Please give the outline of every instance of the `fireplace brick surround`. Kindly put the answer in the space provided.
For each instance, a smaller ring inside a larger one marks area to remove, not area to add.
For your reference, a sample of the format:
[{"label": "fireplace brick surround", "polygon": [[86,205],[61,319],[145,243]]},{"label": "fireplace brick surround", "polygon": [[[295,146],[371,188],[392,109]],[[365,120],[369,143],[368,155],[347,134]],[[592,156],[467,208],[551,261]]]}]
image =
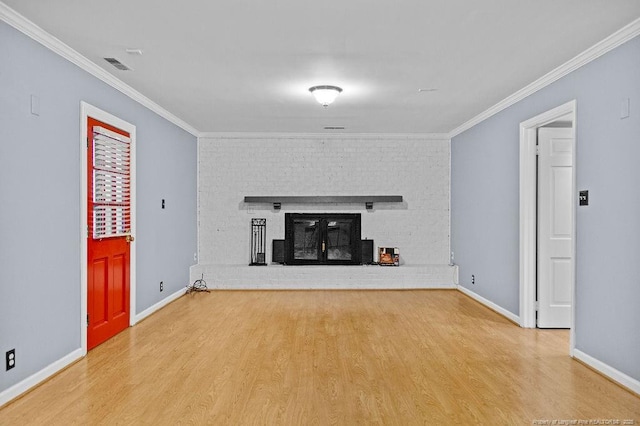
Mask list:
[{"label": "fireplace brick surround", "polygon": [[[210,288],[446,288],[455,286],[457,269],[449,264],[449,183],[450,141],[444,138],[376,135],[261,135],[256,134],[199,138],[198,146],[198,218],[199,225],[198,264],[191,267],[191,280],[198,279],[203,272]],[[374,239],[376,247],[400,247],[402,265],[396,269],[376,266],[284,266],[271,263],[271,240],[284,238],[284,215],[291,212],[302,213],[360,213],[362,218],[362,238]],[[281,210],[274,210],[272,204],[244,203],[246,195],[286,195],[297,196],[356,195],[360,194],[403,194],[403,203],[375,204],[373,210],[366,210],[364,205],[325,203],[283,204]],[[267,218],[267,267],[249,267],[250,220],[255,217]]]}]

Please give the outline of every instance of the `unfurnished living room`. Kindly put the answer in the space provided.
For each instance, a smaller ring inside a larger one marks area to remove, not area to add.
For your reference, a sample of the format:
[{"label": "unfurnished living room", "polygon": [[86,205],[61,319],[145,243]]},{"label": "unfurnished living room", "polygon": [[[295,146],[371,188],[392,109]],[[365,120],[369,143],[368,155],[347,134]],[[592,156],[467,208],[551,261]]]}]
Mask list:
[{"label": "unfurnished living room", "polygon": [[0,5],[0,355],[0,425],[133,424],[341,424],[607,424],[640,424],[640,125],[640,4],[637,0],[343,1],[208,1],[166,2],[1,0]]}]

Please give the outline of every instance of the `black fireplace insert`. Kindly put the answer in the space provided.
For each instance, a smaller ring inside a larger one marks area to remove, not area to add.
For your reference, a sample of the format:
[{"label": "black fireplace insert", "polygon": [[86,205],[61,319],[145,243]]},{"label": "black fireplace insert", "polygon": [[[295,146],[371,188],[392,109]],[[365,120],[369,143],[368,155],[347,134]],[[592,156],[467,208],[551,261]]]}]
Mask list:
[{"label": "black fireplace insert", "polygon": [[362,263],[361,250],[361,214],[331,213],[285,213],[285,263],[293,265],[358,265]]}]

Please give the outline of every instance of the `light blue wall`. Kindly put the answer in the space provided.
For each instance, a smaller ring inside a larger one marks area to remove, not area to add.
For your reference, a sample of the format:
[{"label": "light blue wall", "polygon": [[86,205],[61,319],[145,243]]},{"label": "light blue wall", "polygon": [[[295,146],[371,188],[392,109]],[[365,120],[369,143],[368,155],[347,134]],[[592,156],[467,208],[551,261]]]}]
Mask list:
[{"label": "light blue wall", "polygon": [[[590,206],[577,208],[576,299],[576,348],[640,381],[640,308],[640,166],[640,38],[635,38],[585,66],[452,139],[452,246],[460,274],[460,284],[515,314],[519,312],[519,123],[571,100],[577,99],[577,188],[590,190]],[[621,101],[627,98],[631,99],[631,117],[620,119]],[[472,274],[476,275],[476,285],[469,283]]]},{"label": "light blue wall", "polygon": [[[196,247],[196,138],[93,77],[4,23],[0,22],[0,172],[0,352],[2,363],[0,370],[0,392],[28,377],[80,347],[80,149],[80,101],[85,101],[137,126],[137,303],[134,310],[139,313],[188,284],[188,272]],[[17,367],[6,373],[4,366],[4,353],[11,348],[16,348]],[[40,98],[40,116],[30,114],[31,94]],[[167,209],[161,210],[161,198],[166,198]],[[165,284],[164,293],[158,292],[161,279]]]}]

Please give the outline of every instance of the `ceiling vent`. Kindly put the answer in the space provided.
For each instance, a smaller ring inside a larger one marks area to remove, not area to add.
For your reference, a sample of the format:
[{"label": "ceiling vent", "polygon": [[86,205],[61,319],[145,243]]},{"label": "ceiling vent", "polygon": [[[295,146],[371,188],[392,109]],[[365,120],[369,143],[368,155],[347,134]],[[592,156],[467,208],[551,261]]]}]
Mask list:
[{"label": "ceiling vent", "polygon": [[343,130],[346,128],[343,126],[325,126],[324,129],[327,130]]},{"label": "ceiling vent", "polygon": [[128,71],[132,69],[125,65],[117,59],[115,58],[104,58],[104,60],[105,60],[119,70],[124,71]]}]

